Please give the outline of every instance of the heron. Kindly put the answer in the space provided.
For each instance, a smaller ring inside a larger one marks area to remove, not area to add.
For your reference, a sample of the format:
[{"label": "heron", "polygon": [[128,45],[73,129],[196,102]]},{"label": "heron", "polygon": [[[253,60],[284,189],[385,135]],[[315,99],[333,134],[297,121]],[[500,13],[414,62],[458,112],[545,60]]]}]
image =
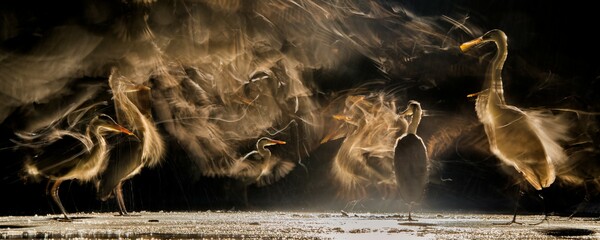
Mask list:
[{"label": "heron", "polygon": [[124,216],[128,214],[123,198],[122,187],[122,183],[140,173],[143,168],[156,166],[162,159],[165,148],[163,140],[152,120],[151,111],[151,99],[150,88],[140,85],[126,85],[124,79],[118,77],[115,71],[108,80],[112,90],[117,118],[117,122],[129,128],[133,132],[135,137],[127,138],[115,144],[114,149],[110,156],[106,170],[100,175],[96,184],[98,198],[104,201],[114,194],[118,204],[120,215]]},{"label": "heron", "polygon": [[[556,178],[555,165],[568,159],[560,142],[568,139],[568,126],[565,119],[559,115],[555,115],[547,111],[535,110],[524,110],[512,105],[508,105],[505,100],[502,79],[502,70],[508,54],[507,36],[502,30],[493,29],[479,37],[460,45],[461,51],[466,52],[476,46],[491,42],[496,45],[497,50],[487,69],[485,83],[481,92],[469,96],[477,96],[475,107],[479,121],[483,124],[491,152],[506,165],[514,167],[530,185],[538,191],[550,187]],[[516,207],[514,214],[511,223],[516,223]],[[544,220],[548,219],[546,214]]]},{"label": "heron", "polygon": [[408,130],[397,138],[394,148],[394,170],[396,178],[397,190],[400,197],[408,204],[408,221],[414,221],[411,214],[413,205],[421,202],[428,181],[430,161],[427,154],[427,150],[423,141],[417,134],[417,129],[420,123],[422,116],[422,110],[419,101],[410,100],[405,111],[401,113],[398,121],[400,125],[406,125],[405,116],[411,116],[411,120],[407,127],[403,128]]},{"label": "heron", "polygon": [[278,140],[267,137],[261,137],[255,144],[256,149],[248,153],[234,163],[230,171],[231,176],[241,179],[244,185],[243,199],[245,204],[247,205],[247,185],[255,184],[258,186],[264,186],[273,183],[289,173],[295,167],[295,163],[289,161],[285,161],[277,157],[273,157],[271,151],[266,147],[277,145],[287,144],[285,141]]},{"label": "heron", "polygon": [[49,180],[48,184],[47,195],[49,193],[56,204],[64,215],[64,220],[69,221],[71,220],[61,202],[59,195],[59,188],[62,182],[75,179],[81,182],[88,182],[93,180],[106,168],[108,159],[109,149],[105,136],[111,133],[123,133],[129,135],[135,134],[118,124],[109,116],[105,114],[100,114],[92,119],[87,127],[85,134],[81,134],[63,131],[56,131],[56,139],[42,148],[35,148],[33,156],[26,157],[23,169],[26,177],[30,177],[34,179],[45,178]]}]

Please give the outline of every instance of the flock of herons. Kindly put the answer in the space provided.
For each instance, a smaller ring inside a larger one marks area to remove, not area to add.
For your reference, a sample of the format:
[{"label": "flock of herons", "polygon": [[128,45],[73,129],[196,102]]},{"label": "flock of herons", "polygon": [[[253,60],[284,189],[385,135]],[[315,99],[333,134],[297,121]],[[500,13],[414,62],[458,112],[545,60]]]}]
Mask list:
[{"label": "flock of herons", "polygon": [[[36,135],[20,135],[19,145],[23,148],[44,149],[28,155],[24,162],[24,172],[31,178],[50,180],[48,192],[63,214],[66,221],[70,218],[59,197],[59,189],[62,182],[72,180],[95,183],[99,199],[105,200],[114,195],[122,215],[128,214],[124,201],[121,186],[123,182],[139,173],[143,168],[156,166],[164,157],[166,146],[152,120],[150,88],[121,84],[118,74],[113,74],[109,79],[109,85],[112,91],[116,116],[101,114],[96,116],[86,125],[80,125],[77,120],[97,105],[70,115],[68,128],[63,131],[55,130],[52,134]],[[360,96],[351,96],[346,99],[344,111],[332,116],[332,121],[341,121],[340,129],[332,129],[322,142],[337,138],[344,138],[333,162],[333,175],[348,192],[357,191],[361,181],[375,181],[380,186],[396,192],[409,207],[408,220],[413,220],[411,213],[414,205],[421,202],[427,187],[430,165],[426,147],[417,130],[423,114],[420,103],[416,101],[409,101],[405,110],[397,114],[395,106],[386,106],[392,112],[370,111],[375,108],[382,108],[366,101]],[[561,118],[550,114],[522,110],[505,102],[502,84],[502,69],[507,56],[507,36],[500,30],[491,30],[480,37],[459,46],[465,52],[476,46],[491,42],[498,48],[488,68],[482,91],[469,95],[476,98],[475,109],[479,120],[484,126],[491,152],[505,164],[514,167],[533,188],[541,190],[552,185],[556,178],[555,167],[568,157],[559,143],[567,139],[566,128],[562,128]],[[268,137],[261,137],[256,143],[256,149],[236,161],[229,171],[248,183],[269,184],[267,176],[283,176],[294,167],[273,157],[269,149],[287,142]],[[374,139],[389,146],[385,149],[367,146]],[[372,124],[388,124],[388,126],[378,128],[386,131],[373,131]],[[113,135],[120,135],[116,143],[108,143]],[[68,151],[61,150],[59,155],[53,149],[68,146]],[[377,166],[370,168],[360,167],[366,164]],[[362,175],[373,179],[363,179]],[[368,154],[367,161],[363,156]]]}]

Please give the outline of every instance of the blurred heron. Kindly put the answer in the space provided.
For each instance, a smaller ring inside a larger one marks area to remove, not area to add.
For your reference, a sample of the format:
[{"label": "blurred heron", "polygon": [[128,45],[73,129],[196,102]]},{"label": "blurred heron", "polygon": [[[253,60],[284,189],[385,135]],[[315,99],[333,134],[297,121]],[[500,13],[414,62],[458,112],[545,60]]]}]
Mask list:
[{"label": "blurred heron", "polygon": [[59,198],[59,187],[63,181],[76,179],[81,182],[87,182],[96,178],[100,173],[106,169],[109,150],[105,137],[108,133],[124,133],[130,135],[134,134],[128,130],[124,128],[107,115],[101,114],[92,119],[87,127],[85,135],[64,131],[59,131],[55,133],[60,135],[55,137],[56,139],[45,145],[41,148],[33,148],[35,154],[25,159],[24,170],[28,177],[36,179],[40,177],[49,179],[49,185],[52,183],[49,193],[62,212],[65,220],[70,220]]},{"label": "blurred heron", "polygon": [[272,156],[271,151],[267,147],[280,144],[286,144],[286,142],[266,137],[261,137],[256,143],[256,149],[250,152],[235,162],[230,171],[232,177],[241,179],[244,185],[243,196],[244,204],[248,205],[247,194],[247,185],[255,184],[258,186],[264,186],[272,183],[278,180],[282,177],[286,175],[295,167],[295,163],[289,161],[285,161],[277,157]]},{"label": "blurred heron", "polygon": [[396,193],[395,181],[393,171],[393,148],[398,132],[406,131],[405,127],[400,128],[396,122],[398,118],[393,97],[386,93],[381,92],[365,95],[352,95],[346,96],[343,109],[341,113],[333,115],[334,119],[342,121],[342,125],[333,133],[326,135],[322,142],[341,137],[345,137],[332,161],[332,180],[340,186],[339,196],[351,200],[379,195],[385,199]]},{"label": "blurred heron", "polygon": [[422,110],[419,102],[415,101],[409,101],[408,105],[406,110],[400,114],[400,118],[398,122],[402,125],[407,125],[403,116],[412,116],[406,132],[397,138],[394,148],[394,168],[398,192],[400,196],[407,204],[409,208],[408,220],[413,221],[411,214],[413,204],[420,203],[422,198],[428,181],[429,171],[429,160],[426,148],[421,138],[416,133],[422,117]]},{"label": "blurred heron", "polygon": [[[509,105],[505,102],[501,76],[504,63],[507,58],[508,51],[507,36],[502,30],[494,29],[477,38],[460,45],[460,49],[464,52],[482,44],[490,42],[496,44],[497,50],[487,69],[483,91],[469,96],[477,96],[475,107],[479,120],[484,126],[489,143],[491,152],[504,163],[513,167],[522,175],[529,184],[539,191],[550,186],[556,179],[555,165],[567,158],[563,148],[560,142],[568,139],[567,133],[568,125],[562,117],[548,112],[528,110],[523,110],[517,107]],[[516,223],[516,210],[511,223]]]},{"label": "blurred heron", "polygon": [[150,88],[139,85],[130,85],[114,71],[113,74],[109,79],[109,83],[112,89],[117,121],[123,125],[128,127],[135,134],[135,138],[127,138],[116,144],[114,149],[110,156],[106,170],[100,175],[97,184],[98,197],[102,200],[107,200],[113,193],[118,201],[120,215],[128,215],[125,205],[122,192],[122,183],[140,173],[144,167],[152,167],[158,164],[162,157],[165,149],[163,140],[155,126],[151,114],[151,101]]}]

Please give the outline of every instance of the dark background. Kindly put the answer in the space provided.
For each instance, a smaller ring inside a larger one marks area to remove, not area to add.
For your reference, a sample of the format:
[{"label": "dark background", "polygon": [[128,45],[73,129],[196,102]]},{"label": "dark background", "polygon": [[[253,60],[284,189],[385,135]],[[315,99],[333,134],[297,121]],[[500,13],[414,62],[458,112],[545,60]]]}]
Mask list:
[{"label": "dark background", "polygon": [[[599,47],[596,35],[598,17],[590,3],[583,1],[566,4],[562,1],[485,1],[463,0],[458,1],[438,0],[424,1],[413,0],[400,2],[419,15],[430,16],[468,17],[468,22],[483,29],[500,28],[509,36],[509,58],[506,64],[505,84],[507,99],[521,106],[555,106],[561,103],[588,111],[598,111],[598,98],[600,65],[597,56]],[[198,177],[183,151],[175,144],[170,145],[167,161],[157,168],[147,169],[124,185],[126,203],[130,211],[166,211],[250,209],[345,210],[365,210],[370,211],[403,209],[396,200],[365,199],[353,205],[336,199],[334,188],[324,180],[328,173],[324,163],[333,156],[339,140],[323,145],[303,161],[305,167],[298,166],[290,175],[270,186],[260,187],[250,186],[248,190],[250,207],[242,203],[239,183],[232,179]],[[458,149],[444,154],[439,160],[440,171],[433,174],[423,207],[425,209],[466,211],[511,212],[516,198],[513,175],[498,164],[498,160],[489,155],[464,149]],[[20,167],[18,156],[7,148],[0,151],[0,215],[29,215],[61,212],[45,194],[45,183],[23,183],[17,174]],[[479,91],[480,82],[474,73],[449,75],[449,70],[426,64],[420,67],[429,74],[447,74],[456,81],[443,81],[433,88],[420,88],[410,93],[412,97],[438,111],[473,110],[473,103],[465,100],[464,95]],[[95,190],[92,185],[81,185],[75,182],[64,182],[61,188],[61,199],[68,212],[88,211],[114,211],[118,209],[115,200],[102,202],[95,199]],[[583,200],[586,194],[584,187],[552,186],[545,194],[547,211],[568,216]],[[66,4],[15,4],[16,9],[23,8],[38,15],[48,25],[53,25],[53,20],[73,14]],[[519,201],[523,213],[541,213],[543,209],[542,201],[534,191],[527,191]],[[590,200],[581,214],[600,215],[600,202],[592,188]],[[442,56],[431,56],[432,61],[460,58],[455,51]],[[2,128],[2,146],[10,146],[10,129]],[[434,118],[424,119],[424,128],[438,124],[440,120]],[[539,81],[553,75],[552,82]],[[464,113],[475,118],[474,111]]]}]

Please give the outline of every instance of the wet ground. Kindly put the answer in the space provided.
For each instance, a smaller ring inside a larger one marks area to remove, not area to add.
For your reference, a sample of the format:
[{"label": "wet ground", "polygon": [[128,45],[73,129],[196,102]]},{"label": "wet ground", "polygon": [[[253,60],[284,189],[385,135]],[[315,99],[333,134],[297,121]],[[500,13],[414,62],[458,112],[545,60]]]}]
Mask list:
[{"label": "wet ground", "polygon": [[543,216],[519,216],[518,220],[524,224],[501,225],[511,220],[511,215],[438,213],[417,213],[413,215],[418,221],[408,222],[406,216],[392,213],[303,212],[247,212],[235,211],[221,212],[208,211],[204,212],[137,212],[130,216],[125,217],[109,213],[90,213],[72,214],[72,222],[60,221],[61,215],[25,216],[8,216],[0,217],[0,238],[7,239],[19,238],[76,239],[566,239],[600,239],[600,221],[590,218],[549,217],[549,221],[536,225],[531,225],[541,220]]}]

